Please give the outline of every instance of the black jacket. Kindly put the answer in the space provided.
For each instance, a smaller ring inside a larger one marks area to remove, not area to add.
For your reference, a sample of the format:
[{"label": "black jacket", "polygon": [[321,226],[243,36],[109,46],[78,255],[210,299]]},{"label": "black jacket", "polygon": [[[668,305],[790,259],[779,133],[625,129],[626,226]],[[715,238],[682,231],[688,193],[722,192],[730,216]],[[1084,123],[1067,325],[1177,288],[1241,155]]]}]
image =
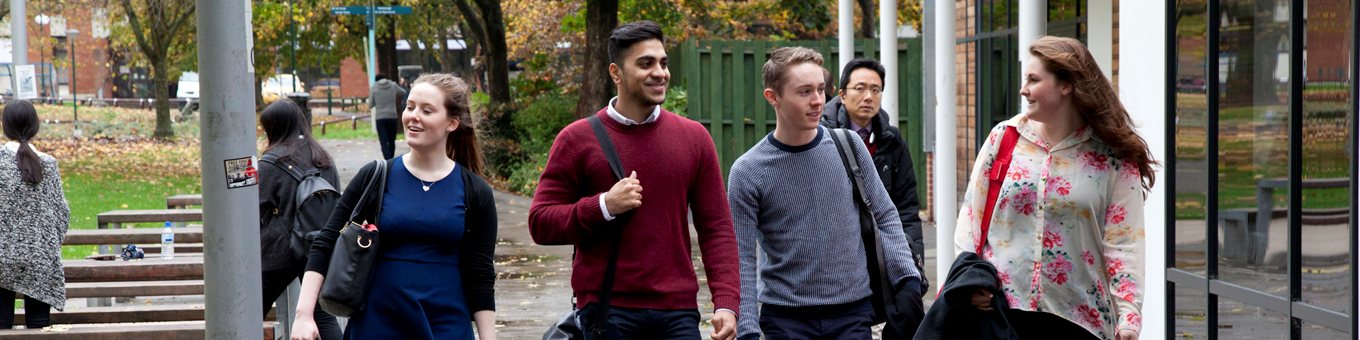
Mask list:
[{"label": "black jacket", "polygon": [[[943,285],[941,293],[926,315],[913,339],[919,340],[958,339],[1020,339],[1002,312],[1011,308],[999,286],[995,267],[989,262],[970,252],[964,252],[955,260]],[[993,294],[992,311],[981,311],[971,304],[971,297],[977,288],[989,289]]]},{"label": "black jacket", "polygon": [[[492,189],[482,178],[466,170],[461,172],[465,191],[466,209],[465,232],[460,246],[459,263],[468,311],[495,310],[494,293],[495,273],[492,260],[498,231],[497,213]],[[365,189],[368,180],[374,172],[374,166],[371,162],[359,170],[343,192],[340,201],[326,226],[313,242],[306,268],[324,275],[329,266],[335,241]],[[401,160],[397,158],[387,162],[388,174],[392,172],[393,162]],[[372,211],[366,211],[359,216],[368,216],[367,220],[378,220],[371,217]]]},{"label": "black jacket", "polygon": [[[917,182],[910,153],[905,141],[898,128],[891,126],[886,112],[880,109],[879,113],[874,117],[870,129],[874,132],[877,150],[873,158],[876,169],[890,196],[897,208],[904,231],[913,254],[920,270],[924,273],[924,250],[922,224],[919,214],[920,203],[917,194]],[[826,103],[821,120],[822,125],[832,128],[850,128],[851,122],[839,96]],[[922,276],[923,284],[928,285]]]},{"label": "black jacket", "polygon": [[[261,264],[262,272],[296,267],[304,263],[306,259],[293,257],[290,247],[290,233],[294,219],[296,200],[295,192],[299,183],[286,170],[261,162],[256,165],[259,176],[259,201]],[[312,161],[308,152],[300,152],[291,159],[282,160],[280,166],[302,166],[310,170]],[[321,169],[321,177],[338,190],[339,186],[337,170],[333,166]]]}]

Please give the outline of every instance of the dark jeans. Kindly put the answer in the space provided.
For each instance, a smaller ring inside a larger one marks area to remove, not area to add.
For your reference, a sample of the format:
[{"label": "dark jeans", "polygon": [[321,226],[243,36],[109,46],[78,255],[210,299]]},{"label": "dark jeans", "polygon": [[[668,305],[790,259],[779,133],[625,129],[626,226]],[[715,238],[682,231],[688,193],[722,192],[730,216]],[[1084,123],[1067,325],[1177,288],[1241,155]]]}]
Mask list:
[{"label": "dark jeans", "polygon": [[872,339],[873,307],[866,298],[855,302],[838,305],[800,307],[789,307],[766,304],[761,307],[759,324],[764,337],[771,340],[780,339],[818,339],[837,340],[842,339],[865,340]]},{"label": "dark jeans", "polygon": [[1021,339],[1098,339],[1084,328],[1068,320],[1053,314],[1045,312],[1033,312],[1014,309],[1006,309],[1005,314],[1010,324]]},{"label": "dark jeans", "polygon": [[[46,327],[50,325],[50,312],[51,306],[35,299],[25,296],[24,298],[25,320],[26,329],[37,329]],[[4,301],[10,306],[0,307],[0,329],[12,329],[14,324],[15,312],[13,307],[13,302],[16,298],[16,293],[5,289],[0,289],[0,301]]]},{"label": "dark jeans", "polygon": [[[263,284],[263,305],[264,314],[268,313],[276,299],[284,292],[293,279],[301,279],[305,269],[302,265],[292,268],[266,271],[262,272]],[[323,311],[319,305],[314,307],[313,316],[322,340],[337,340],[342,339],[342,332],[335,317]],[[281,315],[285,313],[291,313],[291,311],[276,311],[276,318],[282,318]]]},{"label": "dark jeans", "polygon": [[386,118],[384,119],[375,119],[376,130],[383,155],[383,159],[393,159],[395,150],[395,137],[400,131],[400,124],[398,119]]},{"label": "dark jeans", "polygon": [[591,303],[577,313],[578,320],[589,340],[602,339],[616,340],[621,339],[672,339],[695,340],[700,339],[700,333],[698,327],[700,316],[698,310],[670,310],[610,307],[605,335],[601,338],[595,338],[589,331],[589,320],[590,312],[599,305]]}]

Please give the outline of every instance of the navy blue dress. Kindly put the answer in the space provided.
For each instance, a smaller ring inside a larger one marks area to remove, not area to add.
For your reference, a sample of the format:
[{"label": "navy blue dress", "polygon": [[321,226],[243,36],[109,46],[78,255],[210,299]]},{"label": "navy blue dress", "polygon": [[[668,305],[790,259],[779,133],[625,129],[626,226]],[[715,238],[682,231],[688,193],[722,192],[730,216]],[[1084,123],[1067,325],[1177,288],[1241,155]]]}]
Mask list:
[{"label": "navy blue dress", "polygon": [[460,165],[456,167],[449,175],[433,184],[429,191],[422,190],[422,183],[406,169],[400,158],[396,158],[388,179],[378,226],[381,233],[379,256],[368,293],[366,308],[348,322],[345,339],[473,339],[471,316],[466,303],[459,264],[460,244],[465,231],[466,204]]}]

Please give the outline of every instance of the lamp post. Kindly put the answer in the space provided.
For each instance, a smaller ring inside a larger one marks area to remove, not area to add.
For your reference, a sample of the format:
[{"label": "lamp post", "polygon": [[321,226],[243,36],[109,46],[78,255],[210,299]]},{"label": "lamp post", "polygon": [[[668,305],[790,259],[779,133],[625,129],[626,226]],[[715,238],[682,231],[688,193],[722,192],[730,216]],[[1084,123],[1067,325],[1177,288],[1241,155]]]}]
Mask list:
[{"label": "lamp post", "polygon": [[68,47],[68,53],[71,59],[70,70],[70,78],[69,82],[71,95],[73,100],[73,119],[72,123],[73,129],[73,136],[77,138],[81,137],[82,132],[78,124],[78,106],[79,106],[76,88],[76,77],[77,73],[76,64],[76,57],[74,47],[74,41],[80,31],[73,29],[68,29],[67,33]]},{"label": "lamp post", "polygon": [[[43,37],[41,32],[47,30],[49,26],[47,26],[51,21],[51,17],[44,14],[39,14],[34,17],[36,23],[41,26],[39,36]],[[39,48],[40,52],[40,63],[46,63],[46,46]],[[49,93],[48,83],[45,82],[39,86],[44,94]],[[44,77],[50,80],[50,74],[45,66],[41,73]],[[42,39],[46,41],[46,38]]]}]

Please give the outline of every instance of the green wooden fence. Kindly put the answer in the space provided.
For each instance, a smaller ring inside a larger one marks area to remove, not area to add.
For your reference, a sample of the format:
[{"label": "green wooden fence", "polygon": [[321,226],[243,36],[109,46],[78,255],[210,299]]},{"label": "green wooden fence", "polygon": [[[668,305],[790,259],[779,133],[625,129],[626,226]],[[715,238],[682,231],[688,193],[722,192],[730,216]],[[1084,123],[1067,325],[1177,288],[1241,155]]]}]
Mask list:
[{"label": "green wooden fence", "polygon": [[[687,116],[705,125],[709,130],[715,142],[725,178],[733,162],[759,140],[775,128],[775,113],[762,96],[761,68],[774,48],[788,46],[803,46],[819,51],[825,60],[825,64],[838,82],[840,76],[837,40],[767,42],[763,41],[738,41],[702,40],[682,42],[679,69],[673,76],[676,82],[684,84],[688,95]],[[925,177],[924,156],[921,150],[922,112],[921,39],[913,38],[898,40],[898,80],[899,126],[910,149],[920,189],[918,193],[924,201],[924,183]],[[855,41],[855,56],[878,57],[878,40],[862,39]]]}]

